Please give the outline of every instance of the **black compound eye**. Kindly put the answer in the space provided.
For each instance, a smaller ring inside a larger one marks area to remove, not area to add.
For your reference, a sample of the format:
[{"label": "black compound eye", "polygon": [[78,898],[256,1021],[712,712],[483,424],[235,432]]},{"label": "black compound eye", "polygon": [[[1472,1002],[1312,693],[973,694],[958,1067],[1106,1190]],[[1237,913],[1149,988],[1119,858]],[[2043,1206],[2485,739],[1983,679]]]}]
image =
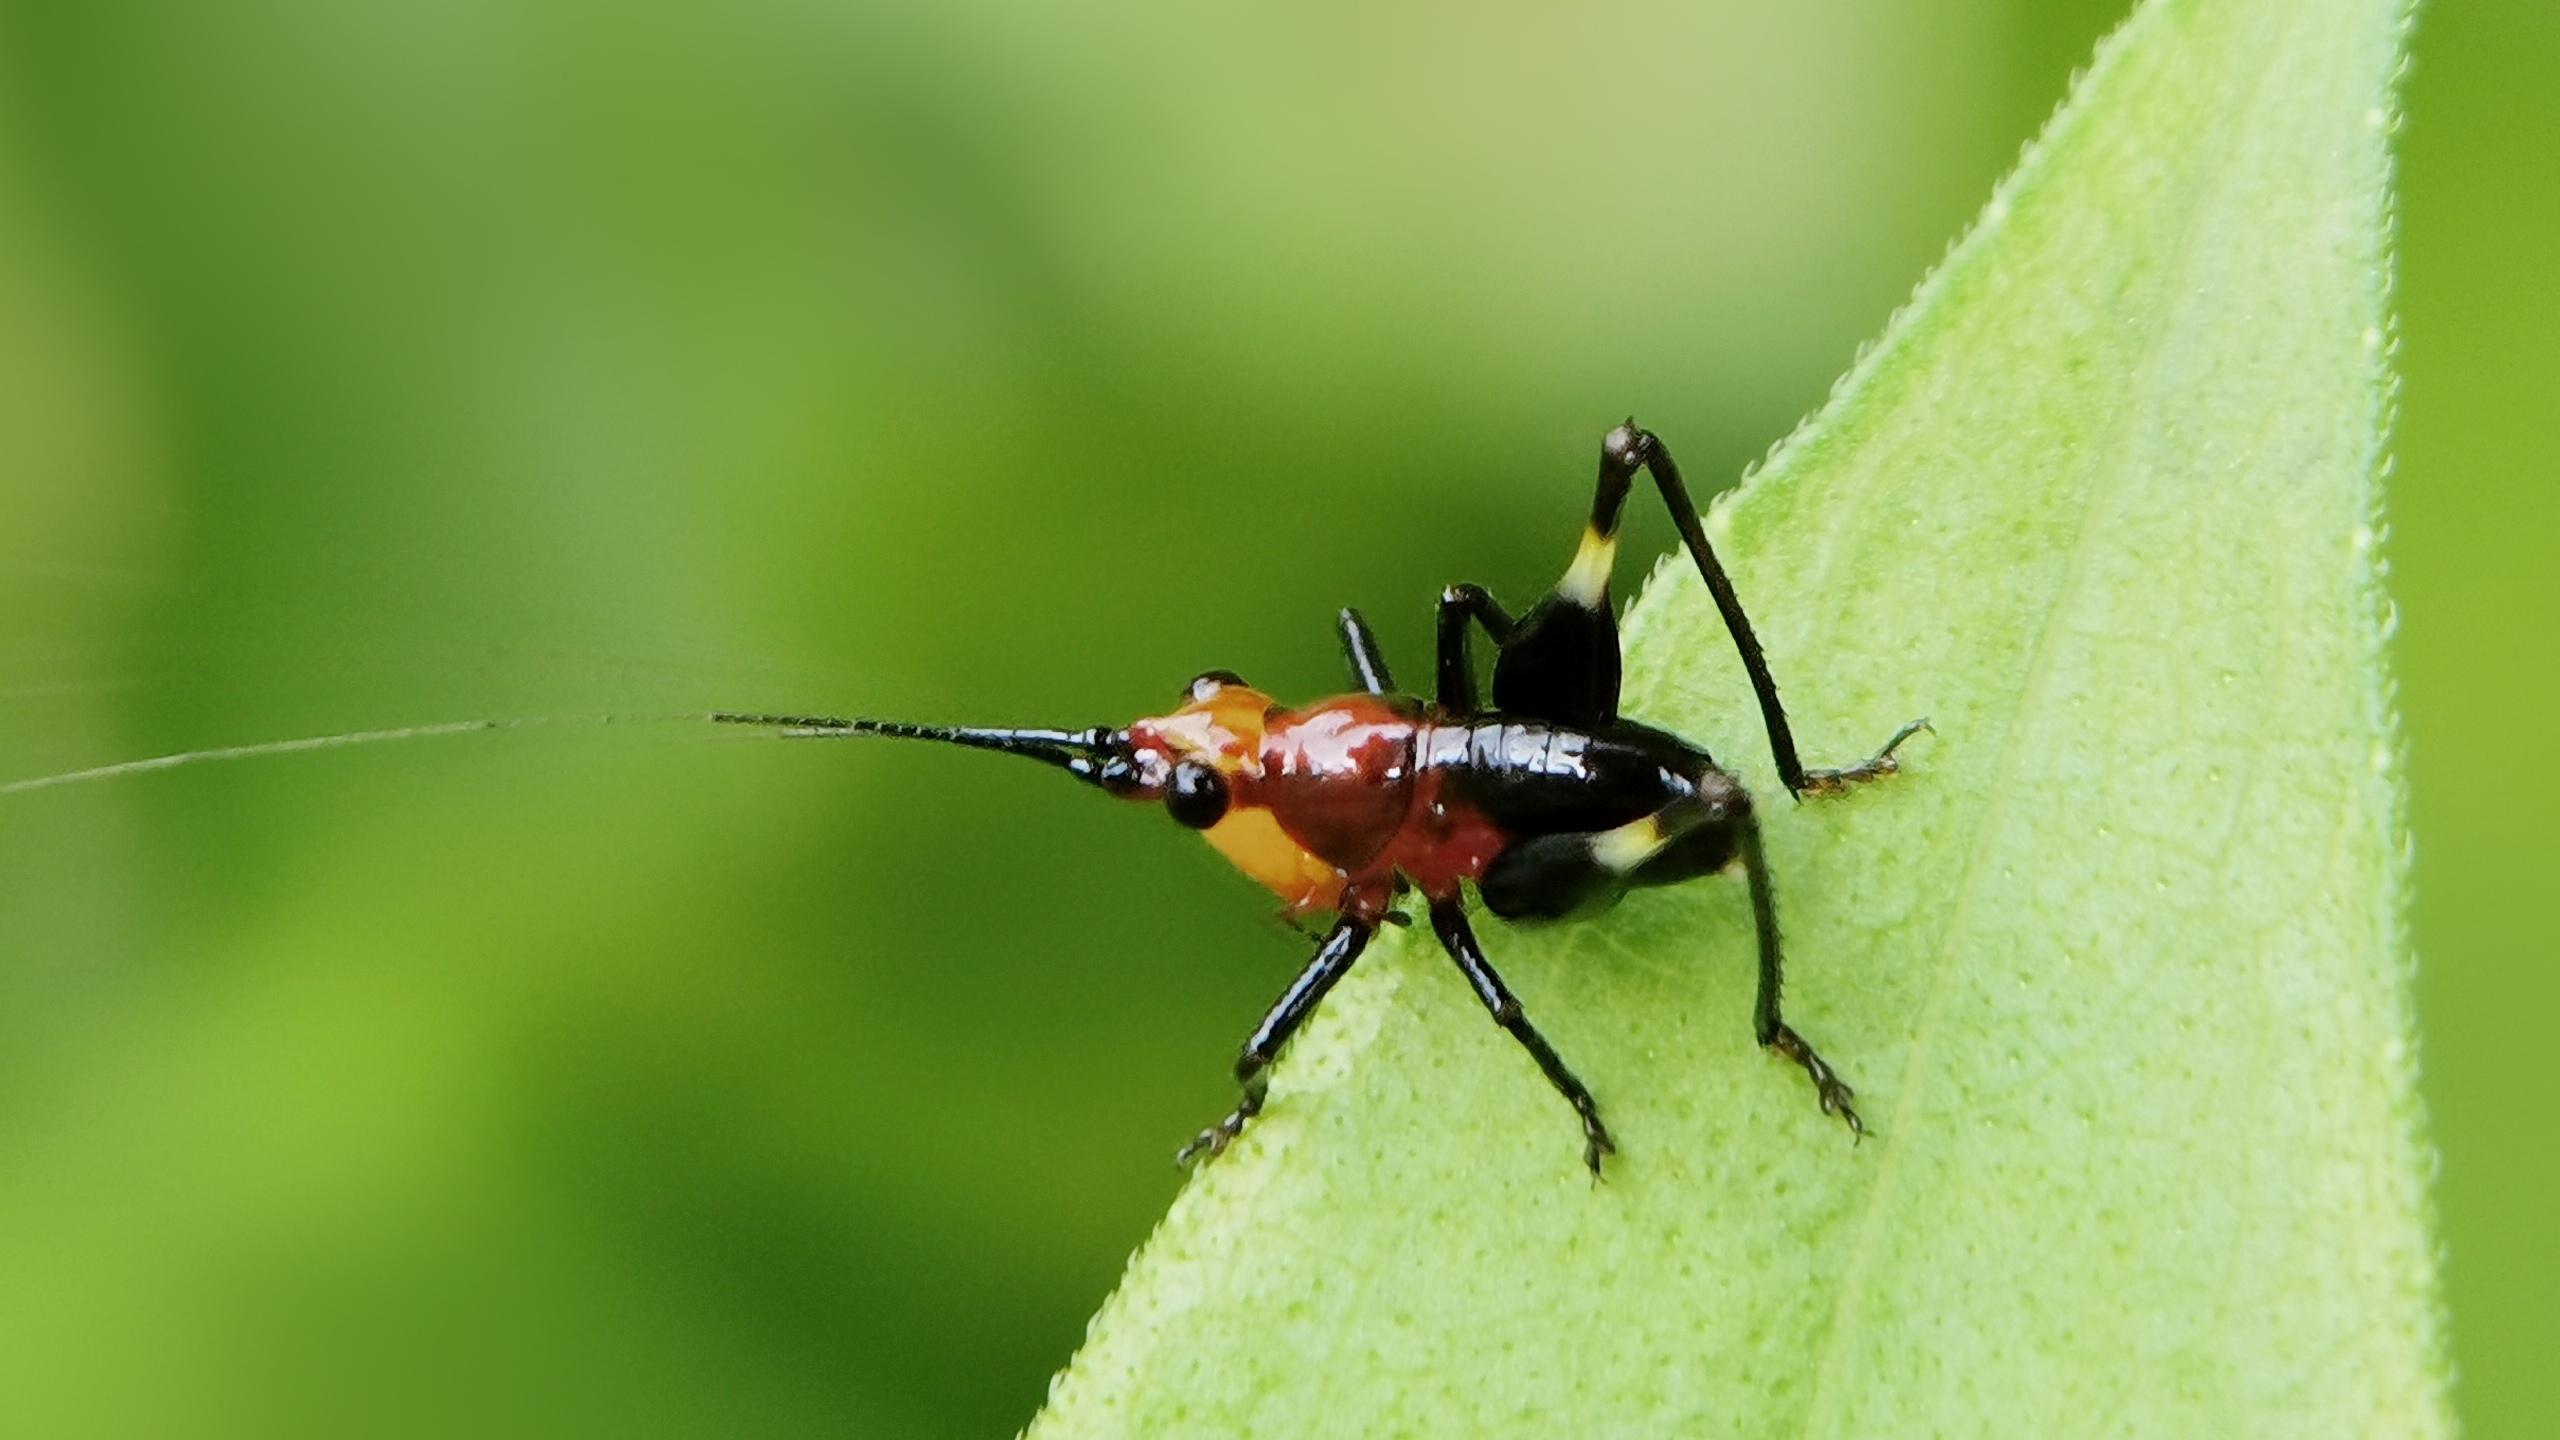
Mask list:
[{"label": "black compound eye", "polygon": [[1207,700],[1220,689],[1227,686],[1241,686],[1245,683],[1241,677],[1233,671],[1218,669],[1203,672],[1191,680],[1186,688],[1187,697],[1194,702]]},{"label": "black compound eye", "polygon": [[1225,780],[1215,768],[1197,761],[1184,760],[1173,768],[1164,794],[1167,813],[1180,824],[1196,829],[1206,829],[1218,823],[1227,811],[1229,796]]}]

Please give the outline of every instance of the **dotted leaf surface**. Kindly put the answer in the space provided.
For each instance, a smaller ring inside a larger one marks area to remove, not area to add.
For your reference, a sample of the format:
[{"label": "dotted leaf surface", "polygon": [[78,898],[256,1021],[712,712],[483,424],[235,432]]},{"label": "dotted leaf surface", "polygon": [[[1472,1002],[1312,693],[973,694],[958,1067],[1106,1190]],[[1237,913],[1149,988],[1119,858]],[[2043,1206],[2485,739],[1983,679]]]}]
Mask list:
[{"label": "dotted leaf surface", "polygon": [[[2402,921],[2405,850],[2375,530],[2387,410],[2388,132],[2407,16],[2398,0],[2153,0],[2112,39],[1977,223],[1816,416],[1710,519],[1816,764],[1855,759],[1906,717],[1934,717],[1904,776],[1841,800],[1765,804],[1790,957],[1789,1015],[1856,1083],[1876,1135],[1855,1148],[1798,1074],[1752,1046],[1750,916],[1736,879],[1638,895],[1601,919],[1538,932],[1485,926],[1493,958],[1599,1096],[1624,1150],[1602,1186],[1584,1177],[1569,1114],[1424,938],[1383,942],[1285,1058],[1267,1117],[1180,1197],[1031,1429],[1038,1440],[1137,1435],[2400,1434],[2447,1430]],[[1662,568],[1629,615],[1628,712],[1705,740],[1767,796],[1778,796],[1742,672],[1693,574]]]}]

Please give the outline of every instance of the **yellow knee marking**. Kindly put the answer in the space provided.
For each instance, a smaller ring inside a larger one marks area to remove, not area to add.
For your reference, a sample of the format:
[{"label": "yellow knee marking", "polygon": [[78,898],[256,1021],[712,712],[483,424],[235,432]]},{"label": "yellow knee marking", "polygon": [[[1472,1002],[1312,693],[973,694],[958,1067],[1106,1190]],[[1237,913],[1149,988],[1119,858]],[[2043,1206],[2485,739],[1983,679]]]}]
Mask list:
[{"label": "yellow knee marking", "polygon": [[1592,844],[1595,860],[1612,871],[1623,874],[1636,869],[1663,849],[1668,840],[1657,816],[1649,815],[1594,836]]},{"label": "yellow knee marking", "polygon": [[1576,605],[1595,609],[1605,606],[1617,545],[1616,537],[1587,526],[1574,558],[1556,588],[1559,593]]}]

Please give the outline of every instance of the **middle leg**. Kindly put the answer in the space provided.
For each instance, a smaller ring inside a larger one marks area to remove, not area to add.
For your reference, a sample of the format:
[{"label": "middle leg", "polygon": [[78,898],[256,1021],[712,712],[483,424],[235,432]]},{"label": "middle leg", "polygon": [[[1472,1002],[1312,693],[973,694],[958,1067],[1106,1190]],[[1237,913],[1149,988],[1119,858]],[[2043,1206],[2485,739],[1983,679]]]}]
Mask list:
[{"label": "middle leg", "polygon": [[1510,639],[1515,622],[1489,592],[1474,584],[1459,584],[1445,588],[1437,608],[1436,701],[1442,709],[1461,716],[1479,713],[1481,706],[1469,640],[1469,621],[1481,626],[1499,647]]},{"label": "middle leg", "polygon": [[1456,897],[1432,901],[1430,914],[1439,938],[1497,1024],[1511,1034],[1530,1053],[1550,1083],[1565,1097],[1580,1121],[1584,1136],[1584,1161],[1596,1179],[1601,1173],[1602,1157],[1616,1148],[1599,1117],[1595,1098],[1526,1016],[1522,1007],[1485,956]]}]

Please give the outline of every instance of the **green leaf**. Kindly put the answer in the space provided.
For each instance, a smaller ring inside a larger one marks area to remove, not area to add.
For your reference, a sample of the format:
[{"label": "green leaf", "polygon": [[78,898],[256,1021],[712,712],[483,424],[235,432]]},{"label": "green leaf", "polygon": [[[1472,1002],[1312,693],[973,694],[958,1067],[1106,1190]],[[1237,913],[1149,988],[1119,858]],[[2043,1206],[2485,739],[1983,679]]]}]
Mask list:
[{"label": "green leaf", "polygon": [[[1854,1148],[1797,1071],[1751,1045],[1751,928],[1737,880],[1640,894],[1598,921],[1486,937],[1527,1007],[1597,1092],[1624,1151],[1601,1186],[1584,1177],[1568,1112],[1426,941],[1383,945],[1343,986],[1284,1061],[1267,1116],[1178,1201],[1056,1386],[1040,1440],[1106,1435],[2427,1434],[2449,1429],[2408,995],[2404,835],[2374,529],[2387,406],[2388,140],[2406,16],[2402,0],[2156,0],[2117,34],[1982,217],[1826,405],[1710,522],[1771,653],[1812,764],[1855,759],[1908,716],[1934,716],[1904,776],[1843,799],[1766,806],[1790,958],[1789,1017],[1856,1082],[1877,1135]],[[1712,742],[1775,796],[1747,686],[1694,576],[1667,567],[1630,614],[1628,711]]]}]

